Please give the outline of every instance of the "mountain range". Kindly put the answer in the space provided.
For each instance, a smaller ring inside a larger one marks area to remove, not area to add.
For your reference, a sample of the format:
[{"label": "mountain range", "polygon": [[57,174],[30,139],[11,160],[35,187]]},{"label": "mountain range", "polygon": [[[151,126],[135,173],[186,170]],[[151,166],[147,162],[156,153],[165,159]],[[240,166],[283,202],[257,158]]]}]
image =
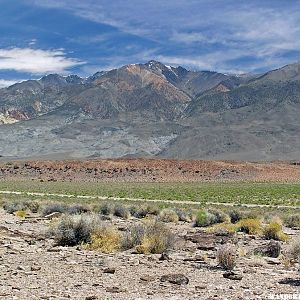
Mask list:
[{"label": "mountain range", "polygon": [[108,71],[101,71],[87,78],[82,78],[76,75],[62,76],[53,73],[38,80],[25,81],[0,90],[0,156],[5,159],[61,159],[77,158],[152,157],[188,159],[273,160],[298,160],[300,153],[300,63],[291,64],[264,74],[231,75],[208,71],[191,71],[181,67],[171,67],[156,61],[150,61],[145,64],[132,64]]}]

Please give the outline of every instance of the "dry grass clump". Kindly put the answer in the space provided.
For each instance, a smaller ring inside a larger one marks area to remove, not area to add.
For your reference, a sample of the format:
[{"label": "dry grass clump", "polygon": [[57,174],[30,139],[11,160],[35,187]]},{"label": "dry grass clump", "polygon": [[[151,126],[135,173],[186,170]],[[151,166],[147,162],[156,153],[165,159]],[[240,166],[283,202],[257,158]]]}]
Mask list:
[{"label": "dry grass clump", "polygon": [[161,211],[159,215],[159,220],[163,222],[172,222],[177,223],[179,220],[179,218],[176,212],[172,209],[166,208]]},{"label": "dry grass clump", "polygon": [[262,231],[262,224],[261,220],[257,219],[243,219],[236,223],[237,229],[237,231],[245,232],[244,233],[253,235],[260,234]]},{"label": "dry grass clump", "polygon": [[277,219],[273,219],[263,230],[263,237],[268,240],[287,241],[288,237],[287,236],[282,230],[282,224],[281,220],[276,218]]},{"label": "dry grass clump", "polygon": [[227,244],[220,247],[217,252],[217,257],[219,265],[225,270],[233,270],[236,265],[237,251],[235,247],[231,244]]},{"label": "dry grass clump", "polygon": [[138,253],[148,254],[153,253],[162,253],[174,246],[174,236],[166,226],[162,223],[158,221],[152,220],[148,220],[142,224],[135,225],[128,229],[123,238],[123,242],[122,243],[123,249],[128,249],[135,248]]},{"label": "dry grass clump", "polygon": [[92,233],[90,238],[90,242],[84,247],[89,250],[94,250],[99,251],[103,253],[111,253],[115,252],[119,250],[121,246],[121,236],[120,234],[115,228],[106,226],[101,226],[103,227],[99,228]]},{"label": "dry grass clump", "polygon": [[300,214],[292,214],[294,215],[290,215],[285,218],[284,222],[287,227],[294,228],[300,228]]},{"label": "dry grass clump", "polygon": [[99,217],[94,215],[65,215],[60,218],[50,227],[49,234],[53,236],[55,240],[58,245],[67,246],[72,246],[91,242],[91,235],[95,232],[102,227],[102,225]]}]

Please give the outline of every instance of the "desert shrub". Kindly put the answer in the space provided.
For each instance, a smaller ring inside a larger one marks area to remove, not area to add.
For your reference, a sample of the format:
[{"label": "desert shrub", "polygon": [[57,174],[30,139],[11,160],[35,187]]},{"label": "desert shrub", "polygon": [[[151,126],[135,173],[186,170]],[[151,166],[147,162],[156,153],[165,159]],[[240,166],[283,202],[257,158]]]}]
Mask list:
[{"label": "desert shrub", "polygon": [[141,218],[143,218],[147,216],[148,212],[146,208],[147,207],[130,207],[130,209],[129,209],[132,216],[133,216],[140,219]]},{"label": "desert shrub", "polygon": [[25,204],[30,211],[34,213],[37,213],[39,211],[40,205],[37,201],[26,201]]},{"label": "desert shrub", "polygon": [[175,211],[179,219],[179,221],[187,222],[191,222],[192,220],[192,213],[181,209],[175,209]]},{"label": "desert shrub", "polygon": [[116,251],[120,249],[121,245],[121,236],[119,232],[115,229],[113,227],[103,226],[94,231],[91,235],[89,244],[86,244],[85,248],[89,250],[96,250],[105,253],[111,253]]},{"label": "desert shrub", "polygon": [[219,210],[213,209],[209,210],[208,212],[214,216],[214,223],[218,223],[229,222],[230,220],[228,215],[223,212]]},{"label": "desert shrub", "polygon": [[72,206],[67,207],[67,213],[69,214],[73,214],[71,215],[86,213],[90,212],[90,208],[84,205],[76,204],[74,205],[70,205]]},{"label": "desert shrub", "polygon": [[12,201],[6,201],[8,202],[4,202],[3,207],[6,212],[10,214],[15,213],[17,211],[22,211],[27,210],[28,207],[27,206],[25,202],[19,202],[15,201],[11,202]]},{"label": "desert shrub", "polygon": [[196,215],[195,224],[196,227],[206,227],[216,223],[216,219],[214,215],[204,210],[199,210]]},{"label": "desert shrub", "polygon": [[144,223],[139,225],[135,225],[128,230],[125,234],[123,240],[122,245],[124,249],[130,249],[135,247],[137,252],[146,254],[153,253],[162,253],[174,246],[174,236],[164,224],[158,221],[153,220],[149,220]]},{"label": "desert shrub", "polygon": [[233,235],[237,230],[237,228],[236,224],[233,224],[229,222],[223,222],[225,223],[221,223],[213,225],[208,231],[214,233],[224,233],[229,235]]},{"label": "desert shrub", "polygon": [[26,210],[19,210],[15,212],[15,215],[20,218],[25,218],[27,214]]},{"label": "desert shrub", "polygon": [[241,220],[245,218],[245,213],[241,211],[237,210],[231,210],[233,211],[229,211],[229,215],[231,223],[235,224],[236,223]]},{"label": "desert shrub", "polygon": [[300,214],[292,214],[294,215],[290,215],[285,218],[284,222],[287,227],[294,228],[300,228]]},{"label": "desert shrub", "polygon": [[62,213],[66,213],[68,209],[68,208],[65,204],[57,203],[52,203],[45,205],[42,211],[42,215],[45,216],[46,216],[52,213],[57,212]]},{"label": "desert shrub", "polygon": [[237,230],[248,234],[254,234],[252,235],[259,234],[262,232],[262,225],[261,220],[257,219],[242,219],[236,224],[237,226]]},{"label": "desert shrub", "polygon": [[281,251],[281,246],[280,242],[272,240],[266,245],[263,245],[258,247],[254,249],[254,254],[259,255],[271,257],[276,258],[280,255]]},{"label": "desert shrub", "polygon": [[114,213],[114,208],[112,204],[110,203],[105,202],[105,203],[102,204],[99,209],[99,213],[103,215],[110,215]]},{"label": "desert shrub", "polygon": [[300,263],[300,240],[295,240],[291,245],[288,251],[288,255],[291,259],[293,262]]},{"label": "desert shrub", "polygon": [[122,243],[122,248],[126,250],[129,249],[131,249],[141,244],[146,231],[146,226],[143,224],[136,224],[132,226],[124,233]]},{"label": "desert shrub", "polygon": [[285,241],[287,240],[287,236],[282,230],[282,225],[281,221],[277,219],[273,219],[270,224],[265,227],[263,231],[263,237],[268,240],[272,240]]},{"label": "desert shrub", "polygon": [[179,218],[176,212],[172,209],[170,209],[166,208],[161,211],[159,215],[159,220],[163,222],[173,222],[175,223],[179,221]]},{"label": "desert shrub", "polygon": [[130,213],[129,209],[125,206],[120,204],[118,204],[114,206],[113,213],[116,216],[124,219],[128,219],[130,217]]},{"label": "desert shrub", "polygon": [[60,218],[54,223],[52,225],[48,233],[53,236],[56,241],[58,245],[67,246],[72,246],[84,243],[90,242],[92,233],[96,232],[101,226],[100,218],[96,216],[92,215],[65,215]]},{"label": "desert shrub", "polygon": [[217,257],[219,265],[225,270],[233,270],[236,265],[237,252],[235,247],[231,244],[227,244],[220,247],[217,252]]}]

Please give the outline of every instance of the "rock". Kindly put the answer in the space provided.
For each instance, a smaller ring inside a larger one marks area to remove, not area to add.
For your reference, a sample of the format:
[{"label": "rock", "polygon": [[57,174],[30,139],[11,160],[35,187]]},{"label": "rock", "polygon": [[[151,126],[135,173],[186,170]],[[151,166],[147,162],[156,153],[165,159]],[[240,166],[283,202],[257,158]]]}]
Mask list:
[{"label": "rock", "polygon": [[152,276],[146,275],[145,276],[141,276],[140,279],[141,281],[148,282],[154,281],[156,279]]},{"label": "rock", "polygon": [[167,261],[171,260],[170,256],[166,253],[164,253],[166,252],[162,253],[159,259],[161,261],[167,260]]},{"label": "rock", "polygon": [[17,270],[25,271],[25,268],[23,266],[19,266],[18,265]]},{"label": "rock", "polygon": [[103,270],[103,273],[112,274],[114,274],[116,270],[115,268],[107,268]]},{"label": "rock", "polygon": [[273,265],[277,265],[281,264],[280,260],[277,258],[270,257],[266,257],[265,260],[268,264]]},{"label": "rock", "polygon": [[160,279],[161,282],[169,282],[173,284],[183,285],[184,284],[188,284],[189,282],[189,280],[185,275],[181,274],[169,274],[167,275],[163,275]]},{"label": "rock", "polygon": [[35,265],[31,266],[31,271],[37,271],[41,270],[41,266],[40,266]]},{"label": "rock", "polygon": [[112,286],[114,287],[110,287],[106,288],[106,291],[112,293],[117,293],[124,292],[127,290],[116,286]]},{"label": "rock", "polygon": [[63,214],[60,212],[55,212],[51,213],[45,216],[46,219],[51,220],[54,218],[57,218],[61,216]]},{"label": "rock", "polygon": [[97,296],[93,295],[92,296],[88,296],[84,299],[87,300],[96,300],[99,298]]},{"label": "rock", "polygon": [[197,291],[207,289],[207,286],[205,285],[197,285],[199,286],[195,286],[195,290]]},{"label": "rock", "polygon": [[243,276],[242,275],[232,271],[228,271],[230,272],[225,272],[223,275],[223,277],[228,279],[235,280],[242,280]]}]

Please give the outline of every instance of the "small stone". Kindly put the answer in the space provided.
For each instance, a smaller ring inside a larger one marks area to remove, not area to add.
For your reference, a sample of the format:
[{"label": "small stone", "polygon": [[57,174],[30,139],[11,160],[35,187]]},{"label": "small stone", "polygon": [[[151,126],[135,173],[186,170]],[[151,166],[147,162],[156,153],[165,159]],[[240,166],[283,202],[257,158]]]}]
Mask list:
[{"label": "small stone", "polygon": [[277,265],[281,264],[280,260],[276,258],[268,257],[266,257],[265,260],[268,264],[273,265]]},{"label": "small stone", "polygon": [[154,281],[156,279],[152,276],[146,275],[145,276],[141,276],[140,279],[141,281],[148,282]]},{"label": "small stone", "polygon": [[195,286],[195,289],[196,291],[201,290],[207,289],[207,286],[205,285],[197,285],[199,286]]},{"label": "small stone", "polygon": [[161,282],[169,282],[173,284],[179,284],[177,285],[188,284],[189,282],[189,280],[185,275],[181,274],[169,274],[167,275],[163,275],[160,279]]},{"label": "small stone", "polygon": [[31,271],[37,271],[41,270],[41,266],[40,266],[35,265],[31,266]]},{"label": "small stone", "polygon": [[223,274],[223,277],[228,279],[235,280],[242,280],[243,276],[240,274],[236,273],[232,271],[228,272],[227,272]]},{"label": "small stone", "polygon": [[162,253],[159,259],[161,261],[166,261],[164,260],[168,261],[171,260],[170,256],[166,253],[164,253],[166,252]]},{"label": "small stone", "polygon": [[93,295],[92,296],[88,296],[84,299],[87,300],[96,300],[99,298],[97,296]]},{"label": "small stone", "polygon": [[116,293],[125,292],[126,290],[119,287],[113,286],[114,287],[110,287],[106,288],[106,291],[112,293]]},{"label": "small stone", "polygon": [[105,273],[110,274],[114,274],[116,270],[115,268],[107,268],[102,271]]},{"label": "small stone", "polygon": [[18,265],[17,270],[25,271],[25,268],[23,266],[19,266]]}]

